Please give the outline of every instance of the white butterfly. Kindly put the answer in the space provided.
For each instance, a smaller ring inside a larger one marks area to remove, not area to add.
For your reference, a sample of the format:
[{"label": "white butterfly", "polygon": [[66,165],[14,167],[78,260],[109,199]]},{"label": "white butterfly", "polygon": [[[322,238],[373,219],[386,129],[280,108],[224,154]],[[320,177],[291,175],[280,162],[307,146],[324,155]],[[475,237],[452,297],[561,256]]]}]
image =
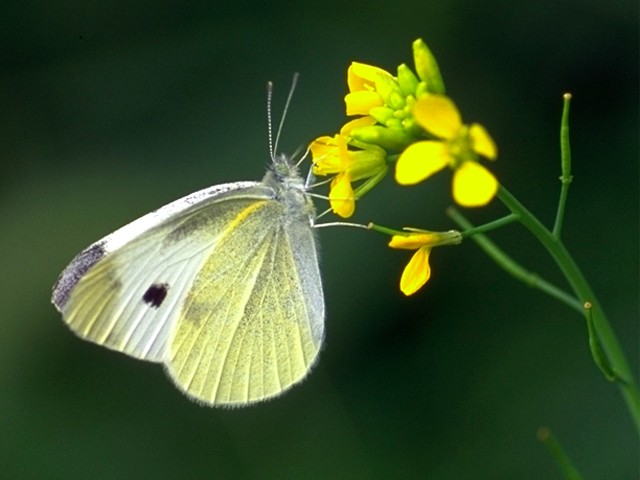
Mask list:
[{"label": "white butterfly", "polygon": [[273,163],[261,182],[237,182],[214,186],[188,195],[134,221],[88,247],[75,257],[62,273],[54,287],[52,301],[72,330],[82,338],[141,359],[164,364],[170,377],[188,396],[208,405],[245,405],[278,395],[305,377],[317,358],[324,334],[324,303],[314,229],[315,209],[296,166],[288,158],[271,154]]}]

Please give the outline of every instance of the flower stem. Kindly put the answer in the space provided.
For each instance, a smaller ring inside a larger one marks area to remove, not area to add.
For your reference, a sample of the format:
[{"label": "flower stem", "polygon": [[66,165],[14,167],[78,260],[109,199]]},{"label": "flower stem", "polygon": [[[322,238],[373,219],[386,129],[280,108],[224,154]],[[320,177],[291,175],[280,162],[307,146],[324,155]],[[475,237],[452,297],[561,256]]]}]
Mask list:
[{"label": "flower stem", "polygon": [[564,217],[565,208],[568,195],[568,190],[573,178],[571,174],[571,154],[569,136],[569,124],[568,120],[571,95],[567,93],[564,97],[563,111],[562,115],[560,133],[561,165],[562,176],[560,176],[561,186],[561,191],[553,231],[553,237],[560,238]]},{"label": "flower stem", "polygon": [[592,307],[590,312],[595,330],[611,367],[616,373],[621,381],[617,382],[637,429],[640,433],[640,395],[633,375],[617,338],[607,319],[588,282],[559,238],[555,236],[511,194],[501,185],[498,191],[498,197],[511,212],[519,216],[520,221],[541,243],[547,250],[567,279],[579,301],[583,304],[589,302]]},{"label": "flower stem", "polygon": [[519,218],[512,214],[490,223],[475,228],[463,215],[454,208],[450,208],[447,213],[454,221],[464,229],[462,233],[462,238],[470,238],[479,245],[480,248],[502,268],[508,273],[521,282],[530,287],[539,289],[550,296],[557,299],[571,308],[581,313],[583,312],[583,305],[576,298],[542,278],[537,274],[526,269],[514,260],[501,249],[486,236],[481,233],[493,229],[488,226],[502,226],[510,222],[509,220]]},{"label": "flower stem", "polygon": [[500,228],[508,224],[518,221],[518,216],[514,214],[510,214],[497,220],[478,226],[474,226],[469,222],[465,218],[457,209],[451,207],[447,210],[447,214],[459,224],[466,229],[462,232],[462,238],[468,238]]},{"label": "flower stem", "polygon": [[581,474],[573,464],[562,446],[548,428],[542,426],[538,431],[537,437],[546,447],[555,460],[562,473],[565,480],[583,480]]}]

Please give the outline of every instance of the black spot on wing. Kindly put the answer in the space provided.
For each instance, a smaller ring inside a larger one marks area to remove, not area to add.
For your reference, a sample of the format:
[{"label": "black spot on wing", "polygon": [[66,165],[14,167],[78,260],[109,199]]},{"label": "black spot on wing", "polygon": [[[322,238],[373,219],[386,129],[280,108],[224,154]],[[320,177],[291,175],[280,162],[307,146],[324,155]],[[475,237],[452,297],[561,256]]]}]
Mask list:
[{"label": "black spot on wing", "polygon": [[168,290],[168,284],[164,283],[162,284],[154,284],[150,287],[146,291],[143,296],[143,301],[150,306],[158,309],[166,297]]},{"label": "black spot on wing", "polygon": [[68,300],[70,293],[81,278],[106,254],[102,243],[98,242],[90,246],[77,255],[65,269],[59,277],[53,289],[52,300],[55,306],[60,310],[64,307]]}]

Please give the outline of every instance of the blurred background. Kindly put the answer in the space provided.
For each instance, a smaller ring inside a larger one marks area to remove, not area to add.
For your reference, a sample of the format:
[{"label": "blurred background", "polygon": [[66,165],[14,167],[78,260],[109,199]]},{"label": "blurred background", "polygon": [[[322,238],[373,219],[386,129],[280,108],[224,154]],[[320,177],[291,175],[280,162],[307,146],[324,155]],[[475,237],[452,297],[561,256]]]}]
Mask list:
[{"label": "blurred background", "polygon": [[[503,184],[549,225],[553,222],[559,189],[559,127],[563,93],[572,92],[571,122],[574,168],[563,238],[599,296],[636,372],[639,360],[638,95],[638,2],[489,0],[485,1],[301,2],[137,0],[4,2],[0,9],[0,244],[0,469],[7,478],[232,478],[236,479],[475,478],[561,479],[557,466],[535,436],[538,427],[549,426],[587,479],[638,479],[638,438],[617,388],[605,380],[590,358],[585,321],[571,310],[509,278],[470,242],[432,254],[433,277],[425,289],[406,299],[396,286],[410,252],[390,250],[381,235],[350,229],[323,229],[320,233],[327,311],[327,338],[319,363],[307,380],[279,399],[241,410],[212,409],[195,405],[175,389],[159,365],[142,363],[75,338],[48,299],[57,275],[80,249],[142,214],[205,186],[229,181],[261,179],[268,161],[265,84],[275,81],[274,116],[278,119],[294,72],[301,75],[279,148],[290,153],[321,134],[333,134],[344,122],[345,72],[353,59],[393,70],[402,62],[412,65],[411,42],[421,36],[436,55],[450,96],[456,101],[466,121],[483,123],[500,146],[494,170]],[[443,212],[450,203],[450,175],[446,173],[414,188],[398,188],[390,177],[360,203],[354,221],[445,230],[454,227]],[[509,226],[491,237],[528,267],[564,287],[564,282],[543,251],[520,227]],[[496,200],[487,208],[464,212],[478,225],[506,213]]]}]

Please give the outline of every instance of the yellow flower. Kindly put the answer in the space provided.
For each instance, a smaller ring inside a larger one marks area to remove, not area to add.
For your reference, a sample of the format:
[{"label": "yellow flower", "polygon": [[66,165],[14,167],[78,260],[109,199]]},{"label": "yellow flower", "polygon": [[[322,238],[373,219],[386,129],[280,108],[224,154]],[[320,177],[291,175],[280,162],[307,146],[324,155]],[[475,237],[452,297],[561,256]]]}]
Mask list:
[{"label": "yellow flower", "polygon": [[[348,138],[343,134],[338,134],[333,137],[326,136],[320,137],[313,141],[310,146],[314,164],[313,169],[313,174],[318,176],[335,175],[330,184],[329,200],[333,212],[342,217],[347,218],[354,214],[355,207],[355,200],[372,188],[384,177],[388,169],[385,150],[373,145],[355,144],[363,148],[356,150],[349,150],[347,144]],[[367,180],[354,191],[352,183],[361,180]]]},{"label": "yellow flower", "polygon": [[333,137],[325,136],[318,138],[311,143],[310,148],[314,162],[313,171],[314,175],[326,175],[335,174],[330,186],[329,200],[333,212],[345,218],[350,217],[353,213],[355,209],[355,197],[353,189],[351,186],[351,178],[348,172],[350,161],[348,150],[344,136],[338,134]]},{"label": "yellow flower", "polygon": [[421,288],[429,279],[431,274],[430,266],[428,261],[431,250],[436,246],[457,244],[461,242],[461,235],[458,231],[440,232],[433,232],[407,228],[408,233],[401,235],[393,235],[388,247],[397,249],[416,250],[414,254],[406,266],[402,274],[400,282],[400,289],[407,296],[411,295]]},{"label": "yellow flower", "polygon": [[409,145],[423,138],[424,130],[416,124],[412,114],[412,107],[416,100],[429,93],[444,94],[444,85],[435,59],[423,40],[419,39],[412,44],[417,75],[405,64],[398,65],[396,76],[379,67],[353,61],[348,69],[347,78],[349,92],[345,97],[347,116],[360,116],[368,121],[364,124],[351,127],[349,135],[351,139],[381,147],[391,154],[400,153]]},{"label": "yellow flower", "polygon": [[405,149],[396,163],[396,180],[403,185],[412,185],[424,180],[447,166],[455,170],[453,181],[453,197],[459,205],[470,207],[485,205],[493,198],[497,190],[498,184],[494,176],[478,163],[479,155],[493,161],[497,156],[497,148],[486,130],[479,124],[464,125],[455,104],[446,96],[438,95],[427,95],[416,102],[413,109],[414,119],[422,128],[441,140],[428,140],[416,142]]},{"label": "yellow flower", "polygon": [[376,107],[383,106],[385,102],[379,91],[377,83],[384,79],[392,79],[391,74],[378,67],[356,62],[352,62],[347,73],[347,81],[350,93],[346,95],[345,99],[347,115],[369,115],[370,110]]}]

